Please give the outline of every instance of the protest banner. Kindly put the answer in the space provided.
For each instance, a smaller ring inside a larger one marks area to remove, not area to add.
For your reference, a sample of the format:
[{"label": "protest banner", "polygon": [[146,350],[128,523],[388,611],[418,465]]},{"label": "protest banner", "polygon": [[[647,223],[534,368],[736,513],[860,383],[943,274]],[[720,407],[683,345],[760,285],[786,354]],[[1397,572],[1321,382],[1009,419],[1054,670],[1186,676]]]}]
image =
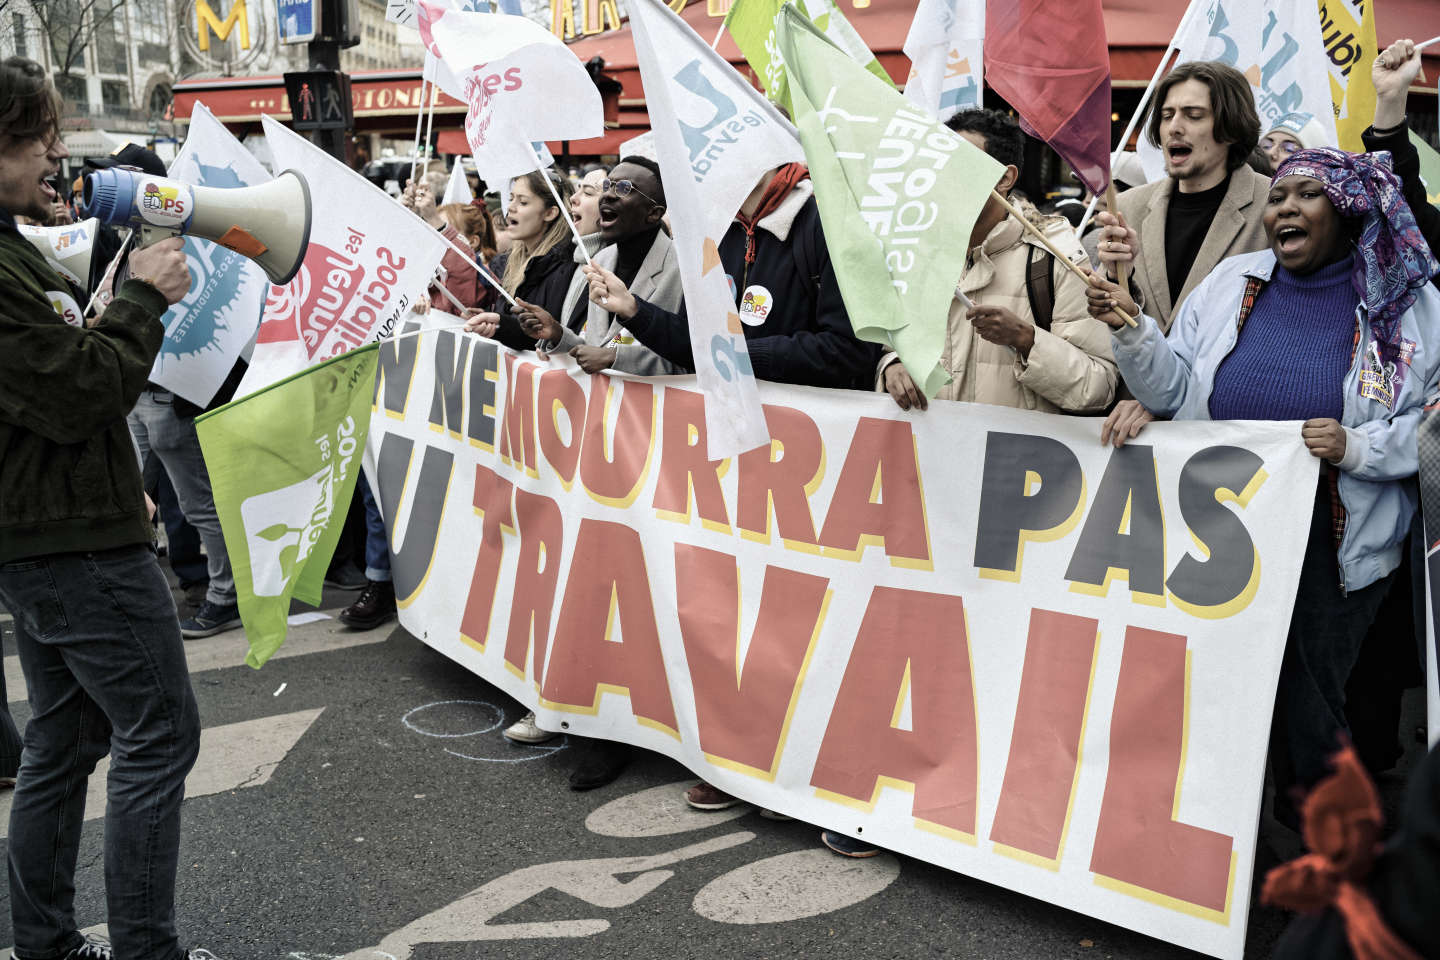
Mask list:
[{"label": "protest banner", "polygon": [[877,81],[822,36],[810,22],[788,5],[777,20],[777,42],[790,79],[792,110],[815,184],[815,194],[834,270],[857,337],[893,348],[926,397],[933,397],[952,379],[941,362],[946,348],[950,306],[970,249],[972,229],[1006,168],[969,141],[945,128],[888,85]]},{"label": "protest banner", "polygon": [[785,163],[803,160],[804,154],[792,126],[742,76],[660,0],[633,0],[629,11],[637,60],[645,90],[658,163],[667,174],[665,186],[698,381],[707,398],[707,445],[712,456],[736,454],[765,443],[768,437],[737,301],[751,290],[731,288],[745,281],[727,276],[721,268],[719,245],[742,203],[766,173]]},{"label": "protest banner", "polygon": [[236,396],[242,396],[303,370],[310,365],[387,336],[426,290],[447,248],[443,236],[356,172],[268,116],[262,121],[278,169],[297,169],[309,182],[313,208],[325,214],[315,216],[304,264],[288,285],[271,285],[251,362]]},{"label": "protest banner", "polygon": [[784,65],[775,34],[775,19],[786,5],[811,21],[826,38],[876,77],[893,86],[890,77],[863,39],[833,0],[737,0],[729,9],[723,24],[755,73],[770,100],[778,104],[793,116],[793,112]]},{"label": "protest banner", "polygon": [[1308,529],[1317,470],[1293,423],[1156,423],[1121,450],[1099,444],[1100,421],[949,402],[902,414],[887,395],[760,384],[772,445],[721,461],[706,459],[706,400],[690,377],[650,381],[584,375],[566,361],[536,362],[488,341],[442,329],[381,345],[371,438],[402,626],[537,712],[542,728],[624,741],[671,756],[728,793],[807,821],[1221,958],[1242,956],[1271,708]]},{"label": "protest banner", "polygon": [[[1326,142],[1336,143],[1334,115],[1328,71],[1330,60],[1325,52],[1315,0],[1195,0],[1200,5],[1193,16],[1187,16],[1173,43],[1178,51],[1177,63],[1193,60],[1218,60],[1242,72],[1251,83],[1263,133],[1282,117],[1292,113],[1315,119],[1324,131]],[[1141,135],[1137,148],[1147,179],[1153,181],[1165,176],[1164,154]]]},{"label": "protest banner", "polygon": [[983,48],[986,12],[986,0],[919,0],[913,22],[901,49],[913,64],[904,89],[904,96],[943,122],[959,110],[980,107],[983,87]]},{"label": "protest banner", "polygon": [[[193,280],[185,298],[169,309],[161,320],[167,330],[149,380],[203,408],[209,404],[256,333],[270,285],[263,269],[251,259],[206,240],[186,236],[183,246]],[[201,103],[196,105],[185,142],[168,171],[171,178],[199,186],[229,188],[255,186],[273,179],[263,166]]]},{"label": "protest banner", "polygon": [[1378,99],[1370,68],[1380,51],[1377,41],[1375,18],[1376,0],[1317,0],[1322,40],[1327,57],[1338,146],[1350,152],[1366,152],[1361,134],[1372,122]]},{"label": "protest banner", "polygon": [[337,542],[343,520],[353,494],[368,431],[378,346],[372,344],[346,353],[196,418],[195,425],[206,463],[233,573],[239,609],[249,644],[246,662],[257,669],[284,643],[291,597],[319,606],[324,577]]}]

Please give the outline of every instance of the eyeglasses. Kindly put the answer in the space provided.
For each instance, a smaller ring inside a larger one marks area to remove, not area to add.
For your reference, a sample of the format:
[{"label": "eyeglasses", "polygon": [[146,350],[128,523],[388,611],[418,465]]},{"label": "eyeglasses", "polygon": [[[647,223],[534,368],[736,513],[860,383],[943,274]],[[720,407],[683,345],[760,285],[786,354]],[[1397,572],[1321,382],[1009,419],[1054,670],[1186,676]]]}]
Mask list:
[{"label": "eyeglasses", "polygon": [[1302,145],[1292,140],[1278,140],[1275,138],[1267,136],[1261,140],[1261,147],[1267,152],[1275,149],[1277,146],[1287,155],[1293,154],[1302,149]]},{"label": "eyeglasses", "polygon": [[607,178],[601,182],[602,193],[613,191],[617,196],[622,197],[628,196],[631,192],[635,192],[655,206],[664,205],[640,191],[630,179],[614,180]]}]

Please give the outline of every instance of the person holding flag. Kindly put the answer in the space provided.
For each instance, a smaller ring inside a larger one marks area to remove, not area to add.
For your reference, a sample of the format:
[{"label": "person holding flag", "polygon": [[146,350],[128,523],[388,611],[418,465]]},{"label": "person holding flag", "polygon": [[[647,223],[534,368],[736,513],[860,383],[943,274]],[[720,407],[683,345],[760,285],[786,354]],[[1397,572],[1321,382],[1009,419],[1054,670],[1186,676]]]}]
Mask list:
[{"label": "person holding flag", "polygon": [[[1084,282],[1066,269],[1058,269],[1055,259],[994,196],[985,205],[970,234],[968,264],[950,308],[944,362],[952,380],[937,395],[942,398],[1053,412],[1090,412],[1104,410],[1113,400],[1118,378],[1106,329],[1087,313]],[[1018,179],[1025,137],[1016,120],[995,110],[971,109],[957,113],[945,124],[1005,166],[995,191],[1007,197]],[[893,351],[882,358],[877,388],[888,392],[901,409],[926,409],[929,402]],[[1066,218],[1057,216],[1045,220],[1044,231],[1078,263],[1088,259]]]},{"label": "person holding flag", "polygon": [[1440,249],[1440,210],[1429,203],[1427,192],[1420,178],[1420,161],[1416,148],[1410,139],[1410,130],[1406,116],[1406,102],[1409,88],[1419,74],[1421,65],[1420,52],[1409,38],[1396,41],[1380,53],[1373,64],[1372,75],[1377,98],[1373,124],[1361,134],[1367,152],[1387,151],[1392,155],[1395,174],[1399,177],[1407,200],[1423,235],[1433,249]]}]

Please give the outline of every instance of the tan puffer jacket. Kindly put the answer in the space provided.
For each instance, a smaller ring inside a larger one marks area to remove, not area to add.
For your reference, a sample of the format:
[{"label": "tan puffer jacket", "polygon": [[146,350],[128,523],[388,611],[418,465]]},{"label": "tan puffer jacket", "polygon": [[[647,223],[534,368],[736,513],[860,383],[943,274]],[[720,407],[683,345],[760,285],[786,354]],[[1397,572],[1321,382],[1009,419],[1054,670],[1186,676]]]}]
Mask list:
[{"label": "tan puffer jacket", "polygon": [[[946,347],[941,362],[954,379],[939,392],[938,398],[982,403],[1047,412],[1096,413],[1104,411],[1114,398],[1118,380],[1117,368],[1111,352],[1109,328],[1087,314],[1084,282],[1057,262],[1053,268],[1055,303],[1050,331],[1038,329],[1027,361],[1022,361],[1012,348],[983,341],[966,318],[966,309],[957,298],[951,302]],[[975,251],[958,287],[977,304],[1005,307],[1027,322],[1034,323],[1024,282],[1030,259],[1045,248],[1011,215],[995,227]],[[1087,257],[1068,221],[1061,217],[1045,217],[1039,222],[1046,235],[1075,262],[1083,263]],[[877,390],[884,390],[884,367],[899,358],[889,352],[881,359],[877,373]]]}]

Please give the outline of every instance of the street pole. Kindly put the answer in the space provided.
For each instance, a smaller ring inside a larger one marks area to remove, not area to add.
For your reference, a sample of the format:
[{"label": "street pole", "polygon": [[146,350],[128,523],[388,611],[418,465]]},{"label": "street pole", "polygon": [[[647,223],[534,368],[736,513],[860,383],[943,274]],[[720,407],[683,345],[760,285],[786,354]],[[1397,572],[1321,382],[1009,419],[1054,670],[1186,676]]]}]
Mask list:
[{"label": "street pole", "polygon": [[[315,38],[308,44],[309,70],[341,72],[340,50],[359,44],[358,5],[355,0],[317,0],[318,28]],[[342,162],[350,163],[349,146],[353,130],[349,128],[316,129],[308,134],[315,144]]]}]

